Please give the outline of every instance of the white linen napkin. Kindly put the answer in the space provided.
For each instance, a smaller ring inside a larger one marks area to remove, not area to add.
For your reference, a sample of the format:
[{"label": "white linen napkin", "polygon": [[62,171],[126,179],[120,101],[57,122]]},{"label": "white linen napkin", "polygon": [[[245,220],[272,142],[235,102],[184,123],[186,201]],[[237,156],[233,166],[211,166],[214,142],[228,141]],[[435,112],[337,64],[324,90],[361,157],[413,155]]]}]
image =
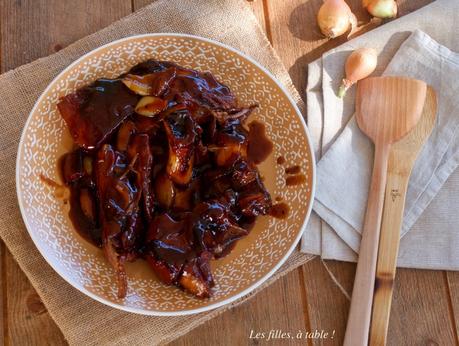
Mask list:
[{"label": "white linen napkin", "polygon": [[[316,154],[322,157],[317,166],[317,189],[314,210],[326,223],[321,226],[317,216],[313,217],[303,237],[302,252],[321,254],[322,258],[355,261],[360,242],[360,234],[363,222],[373,158],[373,145],[359,130],[352,116],[354,109],[354,87],[342,101],[336,95],[343,73],[344,62],[350,51],[363,46],[376,48],[379,52],[378,68],[373,75],[379,75],[385,68],[384,75],[401,75],[424,80],[436,90],[438,99],[437,125],[418,158],[411,177],[407,197],[398,265],[406,267],[459,270],[459,170],[455,170],[459,164],[459,55],[446,47],[459,50],[459,37],[455,31],[459,22],[459,2],[455,0],[440,0],[409,15],[385,25],[325,54],[322,58],[309,66],[308,87],[308,124],[314,139]],[[421,29],[428,33],[432,38],[417,29]]]}]

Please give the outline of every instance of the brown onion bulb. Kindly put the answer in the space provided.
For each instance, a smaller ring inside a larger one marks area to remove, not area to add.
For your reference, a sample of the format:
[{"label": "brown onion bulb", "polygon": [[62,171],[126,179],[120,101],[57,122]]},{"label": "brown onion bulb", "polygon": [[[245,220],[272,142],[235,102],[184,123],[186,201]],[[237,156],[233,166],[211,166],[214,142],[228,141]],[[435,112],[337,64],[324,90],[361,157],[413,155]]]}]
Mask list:
[{"label": "brown onion bulb", "polygon": [[396,17],[398,9],[397,8],[397,4],[395,0],[363,0],[362,3],[363,7],[367,9],[367,10],[372,16],[383,19],[388,18],[392,18]]},{"label": "brown onion bulb", "polygon": [[342,83],[339,89],[338,95],[341,99],[345,95],[346,91],[355,83],[360,80],[369,76],[375,69],[377,65],[377,53],[375,49],[371,48],[359,48],[352,52],[347,59],[345,65],[345,73],[346,77],[342,81]]},{"label": "brown onion bulb", "polygon": [[324,35],[330,38],[334,38],[340,36],[356,27],[357,23],[357,19],[349,7],[344,0],[324,0],[324,2],[319,10],[317,17],[317,21],[321,31]]}]

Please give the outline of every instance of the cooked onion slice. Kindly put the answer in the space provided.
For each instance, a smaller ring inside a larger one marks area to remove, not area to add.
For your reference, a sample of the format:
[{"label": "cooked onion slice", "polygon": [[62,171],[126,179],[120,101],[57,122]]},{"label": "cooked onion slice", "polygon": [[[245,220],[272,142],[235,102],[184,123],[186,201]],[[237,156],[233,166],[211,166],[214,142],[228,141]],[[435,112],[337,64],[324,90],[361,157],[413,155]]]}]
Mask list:
[{"label": "cooked onion slice", "polygon": [[138,114],[149,117],[153,117],[161,112],[167,108],[167,101],[157,97],[151,96],[145,96],[140,99],[135,108],[135,112]]}]

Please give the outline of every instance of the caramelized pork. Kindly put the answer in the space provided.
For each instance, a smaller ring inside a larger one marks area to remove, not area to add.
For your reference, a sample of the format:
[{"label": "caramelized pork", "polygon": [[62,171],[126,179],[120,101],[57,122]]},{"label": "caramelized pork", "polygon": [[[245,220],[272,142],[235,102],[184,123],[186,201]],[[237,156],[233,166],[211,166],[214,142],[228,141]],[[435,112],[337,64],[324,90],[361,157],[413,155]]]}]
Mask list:
[{"label": "caramelized pork", "polygon": [[140,234],[141,226],[139,208],[139,202],[142,191],[138,172],[134,171],[134,166],[138,158],[137,154],[130,162],[120,153],[115,151],[110,145],[106,144],[99,150],[97,155],[96,176],[100,206],[103,249],[108,261],[115,270],[118,278],[118,297],[125,297],[127,288],[127,280],[124,265],[127,260],[136,255],[136,247]]},{"label": "caramelized pork", "polygon": [[185,111],[173,113],[166,117],[163,122],[168,141],[169,153],[169,157],[167,165],[167,172],[172,181],[181,185],[187,185],[191,178],[193,169],[195,143],[197,134],[195,122],[189,113]]},{"label": "caramelized pork", "polygon": [[183,68],[173,63],[150,60],[137,65],[116,80],[101,79],[61,99],[58,107],[78,147],[61,159],[61,170],[64,182],[71,188],[71,212],[73,223],[86,239],[103,248],[107,260],[116,271],[119,297],[124,297],[127,292],[126,262],[141,258],[146,260],[160,281],[168,285],[174,285],[199,298],[211,297],[214,284],[211,269],[211,260],[225,256],[233,249],[237,241],[249,233],[248,225],[259,215],[269,214],[272,199],[264,186],[256,165],[248,154],[250,138],[245,122],[257,105],[240,106],[230,89],[209,73]]},{"label": "caramelized pork", "polygon": [[138,101],[138,96],[131,92],[125,87],[121,81],[117,80],[100,79],[92,84],[62,98],[58,104],[58,108],[69,129],[72,136],[76,144],[83,148],[88,150],[97,148],[126,118],[134,113],[134,107]]}]

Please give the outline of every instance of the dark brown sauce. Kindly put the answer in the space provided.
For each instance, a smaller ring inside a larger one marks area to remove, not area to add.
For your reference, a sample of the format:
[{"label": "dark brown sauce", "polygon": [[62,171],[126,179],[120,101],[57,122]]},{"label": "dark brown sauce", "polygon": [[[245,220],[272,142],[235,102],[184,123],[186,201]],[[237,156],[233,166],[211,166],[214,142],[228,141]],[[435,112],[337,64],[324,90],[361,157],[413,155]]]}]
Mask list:
[{"label": "dark brown sauce", "polygon": [[[59,162],[62,180],[70,194],[70,218],[77,232],[88,241],[104,248],[106,257],[118,274],[118,297],[124,297],[126,293],[124,262],[142,258],[146,259],[160,280],[167,284],[173,284],[201,298],[210,297],[213,284],[210,265],[211,259],[223,257],[232,250],[238,240],[248,234],[258,215],[268,215],[273,204],[256,166],[267,158],[274,148],[266,133],[265,124],[255,121],[245,127],[247,117],[256,106],[238,107],[235,97],[227,87],[217,81],[212,75],[182,68],[171,63],[150,61],[136,66],[129,72],[144,75],[153,95],[168,103],[157,117],[145,119],[133,111],[140,96],[133,93],[121,80],[100,80],[62,99],[59,109],[79,147],[64,156]],[[273,216],[285,218],[289,208],[275,206]]]},{"label": "dark brown sauce", "polygon": [[271,140],[267,137],[265,124],[259,121],[255,120],[249,124],[248,156],[249,159],[256,164],[259,164],[265,160],[271,153],[273,149],[273,144]]},{"label": "dark brown sauce", "polygon": [[286,185],[289,186],[298,185],[302,184],[306,182],[306,176],[303,174],[296,174],[298,175],[293,175],[286,177]]},{"label": "dark brown sauce", "polygon": [[283,200],[284,199],[280,196],[276,196],[275,199],[276,202],[279,202]]},{"label": "dark brown sauce", "polygon": [[255,217],[250,217],[246,218],[243,218],[240,222],[240,226],[245,229],[245,230],[249,232],[254,228],[256,219]]},{"label": "dark brown sauce", "polygon": [[287,204],[282,202],[283,203],[279,203],[272,206],[270,210],[270,215],[276,218],[280,219],[284,219],[288,218],[290,210],[290,208]]},{"label": "dark brown sauce", "polygon": [[295,166],[291,166],[285,169],[285,173],[288,174],[299,174],[301,171],[301,167],[298,165],[293,165]]},{"label": "dark brown sauce", "polygon": [[70,204],[69,217],[77,233],[86,240],[92,244],[98,247],[102,247],[102,231],[97,222],[87,217],[81,207],[80,202],[80,192],[77,188],[72,188],[70,200]]},{"label": "dark brown sauce", "polygon": [[[69,204],[69,218],[75,230],[79,235],[92,244],[98,247],[102,246],[101,233],[101,229],[96,219],[97,209],[94,203],[97,203],[96,192],[93,186],[93,179],[86,170],[84,162],[85,157],[90,158],[89,154],[84,154],[80,149],[65,154],[57,160],[61,179],[66,185],[61,187],[69,192],[69,198],[64,199],[64,204]],[[92,205],[85,204],[86,208],[82,208],[80,193],[85,192],[91,198],[85,202],[91,202]],[[88,209],[92,209],[93,216],[89,217],[88,213]]]},{"label": "dark brown sauce", "polygon": [[286,161],[285,157],[281,156],[280,155],[277,159],[277,164],[279,165],[283,165]]},{"label": "dark brown sauce", "polygon": [[182,220],[175,220],[171,218],[169,214],[165,214],[156,218],[152,225],[152,232],[149,233],[147,240],[152,242],[153,246],[153,250],[157,255],[159,257],[174,265],[183,264],[187,259],[188,252],[192,251],[184,229],[189,227],[189,218]]},{"label": "dark brown sauce", "polygon": [[[84,213],[80,206],[79,193],[77,189],[73,188],[73,190],[70,194],[70,205],[69,217],[74,227],[78,234],[88,241],[97,246],[101,246],[100,231],[93,221],[90,220]],[[68,189],[67,187],[58,183],[42,174],[40,174],[40,180],[48,186],[56,189],[55,190],[54,197],[63,199],[63,203],[67,205],[69,201],[67,197],[66,197]],[[62,163],[62,158],[58,161]]]},{"label": "dark brown sauce", "polygon": [[62,98],[58,105],[59,110],[63,118],[67,124],[74,141],[83,148],[89,150],[94,149],[99,146],[108,135],[112,133],[115,128],[130,115],[134,114],[134,107],[137,103],[138,97],[129,91],[120,80],[99,79],[89,86],[80,89],[75,93],[66,96]]}]

